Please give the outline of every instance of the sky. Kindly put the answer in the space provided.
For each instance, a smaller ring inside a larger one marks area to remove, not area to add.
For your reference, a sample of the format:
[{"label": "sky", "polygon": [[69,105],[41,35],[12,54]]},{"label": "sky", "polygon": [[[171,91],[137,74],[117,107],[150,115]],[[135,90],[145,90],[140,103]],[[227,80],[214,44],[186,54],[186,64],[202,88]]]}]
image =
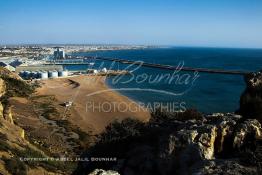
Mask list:
[{"label": "sky", "polygon": [[157,45],[188,46],[227,47],[262,48],[262,0],[0,0],[0,44],[89,44],[134,44]]}]

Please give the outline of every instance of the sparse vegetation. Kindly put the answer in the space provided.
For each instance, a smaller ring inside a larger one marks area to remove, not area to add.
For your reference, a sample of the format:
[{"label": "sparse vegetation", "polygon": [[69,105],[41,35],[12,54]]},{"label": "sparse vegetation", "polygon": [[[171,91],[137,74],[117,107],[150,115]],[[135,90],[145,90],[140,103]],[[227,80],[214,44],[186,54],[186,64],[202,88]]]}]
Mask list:
[{"label": "sparse vegetation", "polygon": [[40,111],[39,115],[41,115],[46,118],[46,119],[55,121],[58,126],[63,128],[65,129],[67,133],[73,132],[79,135],[79,139],[71,139],[70,141],[76,142],[75,143],[80,146],[74,151],[77,153],[88,147],[91,143],[92,142],[91,133],[84,132],[78,127],[74,125],[70,122],[67,120],[63,120],[61,117],[61,115],[54,104],[56,101],[55,97],[51,95],[44,95],[40,96],[34,96],[30,98],[34,104],[38,111],[39,110]]},{"label": "sparse vegetation", "polygon": [[5,168],[13,175],[27,175],[28,169],[25,163],[20,160],[16,157],[12,157],[11,159],[8,159],[4,157],[3,159],[5,163]]},{"label": "sparse vegetation", "polygon": [[196,110],[194,109],[189,109],[184,112],[178,112],[172,113],[165,111],[161,111],[159,108],[151,113],[150,123],[160,123],[158,124],[170,122],[176,120],[181,121],[185,121],[193,119],[200,120],[204,119],[203,118],[202,114]]},{"label": "sparse vegetation", "polygon": [[0,139],[0,151],[8,151],[9,147],[8,143],[6,142],[5,137],[4,139]]},{"label": "sparse vegetation", "polygon": [[6,134],[0,133],[0,140],[5,141],[7,140],[7,138]]},{"label": "sparse vegetation", "polygon": [[[18,174],[20,175],[27,174],[28,168],[42,167],[47,170],[51,172],[58,172],[62,173],[69,174],[74,170],[76,166],[76,162],[66,162],[53,160],[41,161],[22,161],[18,158],[46,158],[47,156],[43,152],[36,149],[33,149],[29,147],[22,148],[21,144],[21,149],[14,147],[8,143],[6,135],[1,133],[0,136],[0,150],[6,152],[11,152],[14,156],[11,158],[6,158],[2,160],[5,162],[5,168],[12,174]],[[33,93],[35,88],[38,85],[31,85],[21,80],[12,78],[7,76],[1,76],[2,79],[4,79],[7,87],[6,89],[7,91],[1,99],[2,102],[5,106],[8,105],[8,98],[14,96],[25,97],[29,97]],[[56,99],[52,96],[34,96],[29,98],[35,100],[41,100],[45,99],[44,102],[36,104],[39,108],[45,117],[51,119],[55,115],[59,114],[55,107],[51,103]]]},{"label": "sparse vegetation", "polygon": [[105,132],[104,132],[99,136],[99,140],[102,142],[109,142],[123,139],[134,136],[138,136],[142,133],[141,132],[145,126],[146,125],[138,120],[127,118],[120,122],[116,121],[112,123],[111,123],[106,127]]},{"label": "sparse vegetation", "polygon": [[76,149],[75,148],[75,153],[80,153],[84,150],[83,149],[89,148],[93,141],[93,136],[92,138],[91,133],[88,133],[83,131],[78,127],[74,125],[67,120],[54,120],[57,122],[58,126],[65,128],[66,131],[68,132],[72,132],[76,133],[79,137],[79,139],[73,139],[73,138],[70,140],[76,143],[80,146]]},{"label": "sparse vegetation", "polygon": [[14,155],[15,156],[9,159],[7,158],[3,158],[3,160],[6,164],[6,168],[10,173],[19,175],[22,174],[27,174],[27,171],[28,167],[33,168],[35,168],[39,166],[44,168],[47,170],[54,172],[58,171],[70,173],[71,172],[75,169],[76,165],[74,162],[66,162],[66,165],[64,162],[60,161],[53,160],[53,161],[49,159],[45,161],[33,161],[35,160],[22,161],[18,158],[48,158],[43,153],[37,150],[27,147],[23,149],[16,149],[12,147],[4,141],[0,140],[0,150],[3,151],[11,151]]},{"label": "sparse vegetation", "polygon": [[0,76],[5,82],[7,87],[7,91],[5,96],[10,97],[16,96],[21,97],[27,97],[32,94],[35,90],[35,86],[29,84],[24,81],[7,76],[3,75]]},{"label": "sparse vegetation", "polygon": [[[10,74],[1,73],[0,71],[0,78],[1,78],[5,81],[6,87],[6,92],[0,99],[0,100],[4,106],[7,105],[8,105],[8,99],[11,97],[28,97],[35,92],[36,87],[40,86],[36,83],[34,84],[30,84],[26,82],[15,77],[8,75]],[[2,69],[1,71],[3,71]]]}]

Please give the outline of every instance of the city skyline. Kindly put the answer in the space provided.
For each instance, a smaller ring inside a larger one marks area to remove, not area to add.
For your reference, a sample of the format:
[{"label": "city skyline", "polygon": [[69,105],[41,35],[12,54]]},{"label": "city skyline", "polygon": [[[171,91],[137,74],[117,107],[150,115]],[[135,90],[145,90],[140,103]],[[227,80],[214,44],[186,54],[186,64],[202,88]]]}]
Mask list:
[{"label": "city skyline", "polygon": [[3,18],[0,19],[0,44],[127,44],[150,45],[192,46],[203,47],[225,47],[248,48],[262,48],[262,6],[262,2],[257,0],[251,1],[244,0],[236,1],[211,1],[204,0],[196,2],[191,0],[183,1],[167,1],[163,2],[155,0],[151,1],[131,1],[125,2],[117,0],[108,2],[104,0],[96,2],[89,2],[81,0],[75,1],[63,0],[65,1],[34,1],[26,0],[22,1],[14,0],[0,2],[0,14]]}]

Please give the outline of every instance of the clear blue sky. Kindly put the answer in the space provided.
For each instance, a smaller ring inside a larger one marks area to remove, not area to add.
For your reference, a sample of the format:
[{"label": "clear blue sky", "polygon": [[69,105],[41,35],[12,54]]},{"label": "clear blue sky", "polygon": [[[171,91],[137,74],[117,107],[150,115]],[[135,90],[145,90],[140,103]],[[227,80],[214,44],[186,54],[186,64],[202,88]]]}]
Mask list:
[{"label": "clear blue sky", "polygon": [[262,0],[0,0],[0,44],[33,43],[91,43],[95,44],[99,43],[108,44],[144,44],[167,45],[185,46],[238,47],[255,47],[262,48]]}]

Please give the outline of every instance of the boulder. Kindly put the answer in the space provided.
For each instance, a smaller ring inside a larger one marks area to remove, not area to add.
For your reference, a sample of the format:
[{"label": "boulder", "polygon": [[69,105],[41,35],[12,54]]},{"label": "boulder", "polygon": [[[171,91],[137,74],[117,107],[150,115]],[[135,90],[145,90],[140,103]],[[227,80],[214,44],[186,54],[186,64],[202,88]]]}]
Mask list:
[{"label": "boulder", "polygon": [[106,170],[108,171],[101,169],[96,169],[91,173],[88,174],[91,175],[120,175],[118,172],[110,170]]},{"label": "boulder", "polygon": [[253,119],[249,119],[240,124],[238,128],[236,130],[234,137],[233,143],[233,147],[239,149],[244,149],[244,147],[249,147],[253,146],[250,144],[255,144],[256,138],[261,137],[261,133],[262,129],[261,128],[261,124],[257,121],[259,120]]},{"label": "boulder", "polygon": [[241,96],[240,101],[240,107],[238,111],[237,112],[242,115],[246,118],[253,118],[258,119],[261,123],[262,119],[262,72],[260,71],[261,72],[253,73],[249,74],[245,76],[246,89],[245,90]]}]

